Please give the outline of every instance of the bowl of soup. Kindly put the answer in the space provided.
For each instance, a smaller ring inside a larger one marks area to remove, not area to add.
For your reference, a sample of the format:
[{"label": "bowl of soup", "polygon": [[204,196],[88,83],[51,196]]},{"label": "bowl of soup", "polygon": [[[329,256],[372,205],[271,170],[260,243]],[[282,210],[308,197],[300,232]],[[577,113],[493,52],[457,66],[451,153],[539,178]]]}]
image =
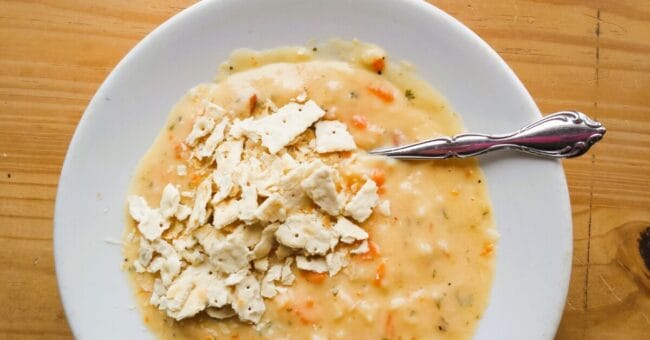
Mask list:
[{"label": "bowl of soup", "polygon": [[217,1],[195,4],[155,30],[131,51],[109,76],[91,102],[76,131],[62,171],[55,213],[55,248],[57,275],[66,313],[75,335],[81,338],[360,338],[552,338],[557,328],[567,289],[571,258],[571,219],[566,184],[560,163],[505,153],[467,160],[433,161],[404,161],[368,155],[368,150],[467,131],[506,132],[540,117],[540,113],[522,84],[492,49],[464,26],[433,6],[415,1],[304,2],[286,1]]}]

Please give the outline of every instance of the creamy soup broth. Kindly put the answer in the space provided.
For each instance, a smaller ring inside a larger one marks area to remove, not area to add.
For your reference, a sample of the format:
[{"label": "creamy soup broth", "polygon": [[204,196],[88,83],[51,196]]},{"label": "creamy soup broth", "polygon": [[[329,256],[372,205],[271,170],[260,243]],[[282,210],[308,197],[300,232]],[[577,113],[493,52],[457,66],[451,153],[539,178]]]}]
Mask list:
[{"label": "creamy soup broth", "polygon": [[[361,225],[370,235],[371,251],[367,254],[351,256],[351,264],[336,276],[323,278],[293,268],[298,280],[285,292],[267,301],[263,326],[255,327],[236,319],[216,320],[202,314],[180,321],[173,320],[149,304],[154,274],[136,273],[129,264],[137,257],[138,242],[132,240],[136,224],[128,219],[124,254],[125,268],[134,285],[135,294],[146,325],[161,339],[224,339],[281,338],[292,339],[327,338],[364,339],[461,339],[471,337],[486,307],[494,270],[494,248],[496,239],[484,176],[475,160],[431,161],[385,161],[370,158],[367,162],[374,172],[372,176],[380,185],[380,197],[391,201],[391,216],[375,214]],[[260,52],[244,50],[235,52],[231,58],[221,66],[215,83],[199,85],[180,100],[170,113],[168,121],[137,169],[130,191],[154,203],[159,200],[164,186],[170,182],[182,185],[180,190],[195,188],[205,175],[188,165],[187,175],[177,176],[177,165],[186,165],[187,153],[180,144],[190,131],[205,99],[225,107],[250,104],[250,98],[240,98],[241,87],[252,86],[257,92],[257,98],[269,98],[280,107],[304,91],[332,117],[346,123],[358,147],[368,150],[383,146],[401,144],[440,135],[451,135],[462,131],[460,118],[436,92],[412,75],[411,66],[382,60],[380,69],[372,55],[382,55],[376,47],[355,42],[331,42],[306,48],[284,48]],[[325,162],[335,165],[349,155],[337,153],[326,157]]]}]

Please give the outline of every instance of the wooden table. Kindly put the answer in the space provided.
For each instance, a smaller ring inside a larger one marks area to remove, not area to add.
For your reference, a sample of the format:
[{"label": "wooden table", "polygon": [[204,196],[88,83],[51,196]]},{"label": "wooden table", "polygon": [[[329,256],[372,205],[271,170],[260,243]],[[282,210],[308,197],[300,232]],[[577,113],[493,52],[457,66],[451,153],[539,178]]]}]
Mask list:
[{"label": "wooden table", "polygon": [[[650,338],[650,275],[639,255],[639,233],[650,225],[650,0],[595,1],[437,0],[432,2],[459,19],[491,44],[518,74],[544,113],[570,108],[588,112],[606,124],[609,130],[605,139],[584,157],[564,162],[570,189],[574,223],[574,247],[573,270],[567,303],[557,337],[561,339],[605,338],[618,339]],[[185,0],[144,1],[140,0],[84,1],[57,0],[28,2],[0,0],[0,307],[0,338],[67,338],[71,336],[57,292],[52,253],[52,217],[57,184],[62,163],[74,129],[91,97],[113,67],[136,43],[161,22],[194,2]]]}]

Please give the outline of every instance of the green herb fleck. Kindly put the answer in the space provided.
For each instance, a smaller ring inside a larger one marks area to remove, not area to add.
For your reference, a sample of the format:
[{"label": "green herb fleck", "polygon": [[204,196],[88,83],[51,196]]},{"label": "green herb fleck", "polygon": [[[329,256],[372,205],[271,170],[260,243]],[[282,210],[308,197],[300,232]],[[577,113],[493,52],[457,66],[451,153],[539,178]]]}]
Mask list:
[{"label": "green herb fleck", "polygon": [[175,127],[175,124],[171,124],[168,126],[168,130],[170,131],[173,131]]},{"label": "green herb fleck", "polygon": [[354,91],[351,91],[349,94],[350,98],[353,99],[357,99],[358,97],[358,93]]},{"label": "green herb fleck", "polygon": [[488,210],[490,209],[487,209],[483,211],[482,215],[484,216],[488,215],[490,211]]},{"label": "green herb fleck", "polygon": [[437,275],[437,271],[435,268],[432,273],[432,278],[435,279]]},{"label": "green herb fleck", "polygon": [[443,217],[447,220],[449,220],[449,217],[445,209],[442,210]]},{"label": "green herb fleck", "polygon": [[313,47],[312,50],[313,52],[317,52],[318,51],[317,47]]},{"label": "green herb fleck", "polygon": [[414,92],[410,89],[406,89],[404,94],[405,96],[408,100],[412,100],[416,98],[415,97]]}]

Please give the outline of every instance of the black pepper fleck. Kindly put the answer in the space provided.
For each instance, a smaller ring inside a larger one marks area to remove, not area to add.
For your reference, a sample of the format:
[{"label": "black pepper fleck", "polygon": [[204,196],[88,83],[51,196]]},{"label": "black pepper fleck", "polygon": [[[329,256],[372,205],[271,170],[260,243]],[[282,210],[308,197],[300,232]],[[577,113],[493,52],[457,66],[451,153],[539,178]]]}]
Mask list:
[{"label": "black pepper fleck", "polygon": [[7,173],[7,178],[11,178],[11,174],[9,173]]}]

